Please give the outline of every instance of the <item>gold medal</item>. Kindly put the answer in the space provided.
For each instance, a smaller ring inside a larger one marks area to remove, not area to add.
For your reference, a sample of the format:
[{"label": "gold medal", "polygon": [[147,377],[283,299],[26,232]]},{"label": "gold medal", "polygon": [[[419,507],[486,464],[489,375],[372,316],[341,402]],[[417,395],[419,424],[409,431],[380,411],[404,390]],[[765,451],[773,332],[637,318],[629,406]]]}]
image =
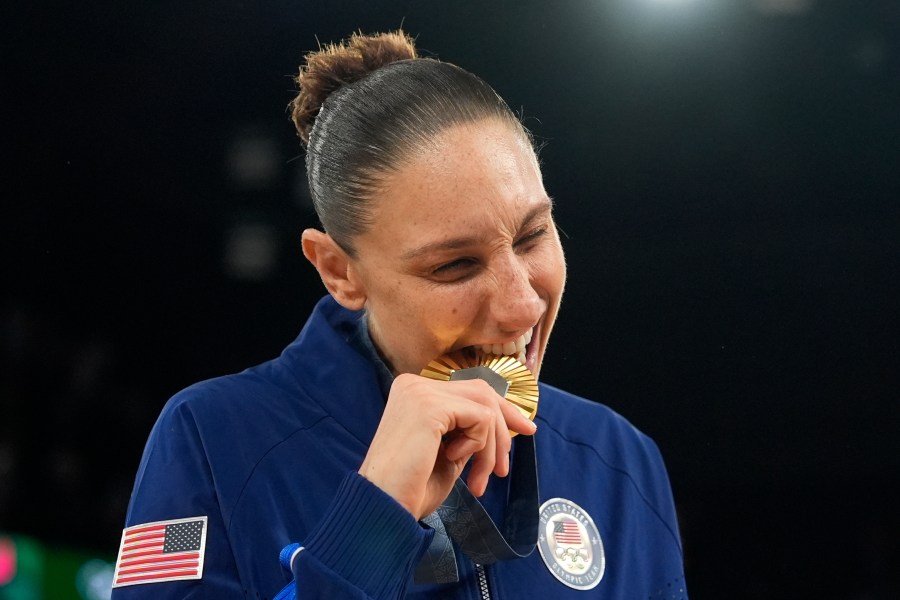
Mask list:
[{"label": "gold medal", "polygon": [[[487,354],[479,350],[473,352],[469,350],[449,353],[433,360],[420,372],[420,376],[442,381],[481,379],[485,381],[500,395],[510,402],[527,418],[533,421],[536,415],[539,396],[537,381],[528,368],[514,357],[501,355]],[[516,436],[516,432],[510,431],[511,436]]]}]

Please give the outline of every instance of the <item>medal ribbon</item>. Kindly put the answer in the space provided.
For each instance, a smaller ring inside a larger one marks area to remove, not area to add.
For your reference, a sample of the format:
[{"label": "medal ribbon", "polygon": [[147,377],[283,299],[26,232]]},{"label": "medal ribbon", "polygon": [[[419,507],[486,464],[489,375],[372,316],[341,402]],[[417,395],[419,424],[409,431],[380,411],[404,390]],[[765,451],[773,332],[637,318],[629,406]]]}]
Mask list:
[{"label": "medal ribbon", "polygon": [[502,528],[497,526],[484,507],[460,478],[456,482],[448,497],[435,512],[422,520],[435,530],[435,536],[417,568],[415,575],[415,583],[451,583],[459,580],[456,558],[451,539],[458,545],[466,556],[476,564],[492,564],[497,561],[528,556],[536,547],[539,523],[538,483],[534,439],[530,436],[518,436],[514,444],[509,497]]}]

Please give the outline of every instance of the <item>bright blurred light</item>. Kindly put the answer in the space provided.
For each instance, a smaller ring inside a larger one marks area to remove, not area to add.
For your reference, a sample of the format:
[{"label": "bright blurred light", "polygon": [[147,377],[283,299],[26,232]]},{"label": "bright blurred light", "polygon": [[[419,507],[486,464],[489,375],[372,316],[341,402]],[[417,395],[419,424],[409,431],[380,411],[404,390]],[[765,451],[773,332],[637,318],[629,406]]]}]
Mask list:
[{"label": "bright blurred light", "polygon": [[223,256],[225,272],[234,279],[250,281],[260,281],[269,277],[275,270],[277,258],[277,241],[275,231],[270,225],[264,223],[242,222],[236,225],[228,232]]},{"label": "bright blurred light", "polygon": [[0,537],[0,587],[7,585],[15,578],[17,569],[16,548],[14,543],[9,537]]},{"label": "bright blurred light", "polygon": [[109,600],[111,596],[111,590],[114,574],[114,565],[105,561],[97,559],[93,559],[86,562],[79,570],[76,576],[76,586],[80,595],[86,600]]},{"label": "bright blurred light", "polygon": [[280,175],[282,161],[277,142],[272,136],[263,131],[247,127],[237,131],[227,151],[227,169],[231,178],[239,187],[251,190],[268,189],[275,186]]}]

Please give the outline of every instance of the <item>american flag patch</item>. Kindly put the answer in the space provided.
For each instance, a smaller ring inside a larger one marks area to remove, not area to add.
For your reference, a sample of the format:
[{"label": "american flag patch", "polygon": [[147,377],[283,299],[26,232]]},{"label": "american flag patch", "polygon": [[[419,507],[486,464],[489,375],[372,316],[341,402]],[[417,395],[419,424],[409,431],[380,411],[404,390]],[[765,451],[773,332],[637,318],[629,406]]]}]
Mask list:
[{"label": "american flag patch", "polygon": [[207,516],[202,516],[141,524],[124,529],[116,563],[112,588],[139,584],[202,578],[207,528]]},{"label": "american flag patch", "polygon": [[583,542],[578,524],[573,520],[563,519],[554,523],[554,536],[557,544],[572,546],[581,546]]}]

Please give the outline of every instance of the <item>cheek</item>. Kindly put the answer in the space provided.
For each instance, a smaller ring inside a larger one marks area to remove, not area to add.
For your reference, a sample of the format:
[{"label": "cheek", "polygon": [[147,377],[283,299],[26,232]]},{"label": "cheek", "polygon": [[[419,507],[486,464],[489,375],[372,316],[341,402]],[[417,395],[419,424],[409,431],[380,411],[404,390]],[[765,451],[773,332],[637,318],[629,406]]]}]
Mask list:
[{"label": "cheek", "polygon": [[545,291],[552,296],[561,295],[566,279],[566,266],[561,247],[549,247],[545,252],[535,254],[530,262],[532,278],[538,288]]},{"label": "cheek", "polygon": [[472,317],[470,315],[475,312],[473,295],[449,288],[422,286],[405,286],[399,282],[388,292],[382,296],[381,309],[390,313],[394,322],[403,330],[403,337],[410,346],[423,346],[442,345],[458,333]]},{"label": "cheek", "polygon": [[434,290],[431,294],[423,295],[423,310],[427,317],[425,324],[433,333],[435,340],[441,345],[453,344],[456,340],[471,324],[477,317],[480,307],[479,293],[474,285],[464,285]]},{"label": "cheek", "polygon": [[472,294],[446,293],[428,303],[432,322],[441,324],[444,329],[451,330],[457,329],[459,325],[471,319],[471,314],[475,312],[475,305],[477,301]]},{"label": "cheek", "polygon": [[415,328],[420,308],[416,303],[416,295],[410,292],[402,280],[383,278],[374,278],[368,288],[367,308],[379,318],[385,325],[390,324],[393,337],[405,336],[407,328]]}]

